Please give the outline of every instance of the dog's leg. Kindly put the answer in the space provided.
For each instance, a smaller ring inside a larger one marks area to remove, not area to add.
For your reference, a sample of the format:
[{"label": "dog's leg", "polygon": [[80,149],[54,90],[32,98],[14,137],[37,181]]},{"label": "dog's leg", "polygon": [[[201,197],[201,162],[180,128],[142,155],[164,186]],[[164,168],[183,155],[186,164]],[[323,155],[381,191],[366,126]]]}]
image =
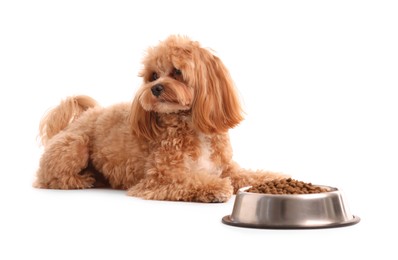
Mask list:
[{"label": "dog's leg", "polygon": [[87,174],[87,171],[82,171],[88,166],[89,158],[89,146],[88,148],[89,139],[87,135],[75,133],[60,132],[49,141],[41,158],[38,172],[37,173],[37,179],[34,186],[38,188],[61,189],[79,189],[92,187],[95,182],[95,178],[91,174]]},{"label": "dog's leg", "polygon": [[280,173],[261,170],[254,170],[256,171],[240,168],[236,163],[232,163],[222,174],[223,178],[229,177],[231,181],[234,190],[234,194],[241,188],[247,186],[252,186],[262,184],[268,181],[279,179],[289,178],[290,176]]},{"label": "dog's leg", "polygon": [[149,174],[142,180],[139,183],[128,190],[128,195],[133,196],[140,197],[145,199],[179,201],[200,202],[226,202],[232,195],[233,189],[229,178],[221,178],[217,176],[213,176],[203,172],[175,174],[175,171],[174,174],[166,175],[165,174],[153,173]]}]

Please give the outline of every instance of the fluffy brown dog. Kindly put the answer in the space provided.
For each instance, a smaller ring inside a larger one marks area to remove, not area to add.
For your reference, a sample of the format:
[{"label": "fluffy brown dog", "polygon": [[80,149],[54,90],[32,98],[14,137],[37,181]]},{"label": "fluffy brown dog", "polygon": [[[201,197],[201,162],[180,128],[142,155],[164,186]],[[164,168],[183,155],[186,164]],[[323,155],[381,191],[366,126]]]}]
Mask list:
[{"label": "fluffy brown dog", "polygon": [[140,75],[143,79],[143,83],[131,104],[120,104],[107,108],[100,108],[92,98],[85,96],[69,97],[45,116],[40,124],[40,136],[45,148],[37,174],[36,187],[56,189],[79,189],[96,187],[105,184],[114,189],[127,189],[129,195],[147,199],[208,202],[226,202],[240,187],[262,183],[268,180],[287,177],[273,172],[244,170],[232,160],[232,151],[227,131],[241,122],[243,118],[239,101],[231,77],[220,59],[194,41],[182,36],[171,36],[154,48],[150,48],[143,62],[144,67]]}]

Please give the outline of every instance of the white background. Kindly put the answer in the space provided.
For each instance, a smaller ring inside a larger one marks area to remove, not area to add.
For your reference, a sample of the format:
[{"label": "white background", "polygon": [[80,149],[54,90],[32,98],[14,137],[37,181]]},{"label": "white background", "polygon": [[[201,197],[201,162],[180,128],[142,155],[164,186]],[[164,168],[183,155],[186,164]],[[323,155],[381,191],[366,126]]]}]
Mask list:
[{"label": "white background", "polygon": [[[366,257],[381,259],[396,259],[397,205],[396,183],[398,146],[398,93],[398,7],[393,1],[180,1],[0,1],[0,111],[1,115],[0,156],[0,259],[213,259],[215,254],[221,259],[261,258],[276,259],[360,259]],[[231,133],[235,160],[245,167],[266,169],[285,172],[300,180],[337,187],[344,191],[352,213],[362,218],[359,224],[344,228],[313,230],[261,230],[230,227],[221,223],[221,218],[232,212],[233,198],[226,204],[208,204],[146,201],[126,196],[122,191],[93,190],[71,191],[36,190],[31,187],[42,150],[36,139],[39,121],[44,112],[68,95],[85,94],[92,96],[104,106],[119,102],[130,102],[141,82],[137,75],[146,48],[174,33],[187,35],[216,51],[229,69],[241,94],[247,119]]]}]

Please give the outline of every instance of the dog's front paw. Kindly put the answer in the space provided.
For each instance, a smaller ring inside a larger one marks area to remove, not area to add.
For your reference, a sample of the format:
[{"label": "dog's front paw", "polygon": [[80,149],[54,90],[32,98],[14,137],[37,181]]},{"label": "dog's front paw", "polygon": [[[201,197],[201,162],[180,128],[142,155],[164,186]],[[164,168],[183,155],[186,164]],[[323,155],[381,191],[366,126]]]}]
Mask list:
[{"label": "dog's front paw", "polygon": [[128,191],[128,195],[133,196],[140,197],[144,199],[157,200],[182,201],[190,202],[219,203],[228,201],[234,192],[229,178],[221,179],[213,176],[200,181],[188,181],[177,184],[176,183],[172,183],[160,185],[153,185],[153,180],[144,180],[138,184],[132,187]]},{"label": "dog's front paw", "polygon": [[197,200],[198,202],[217,203],[222,203],[227,202],[230,198],[232,196],[233,192],[232,187],[230,190],[223,192],[215,191],[217,192],[212,192],[205,194],[202,196]]},{"label": "dog's front paw", "polygon": [[195,190],[194,189],[190,195],[189,193],[189,197],[193,199],[189,200],[192,201],[210,203],[220,203],[228,201],[233,194],[233,188],[231,184],[231,182],[229,178],[224,178],[226,179],[220,179],[220,181],[216,182],[212,182],[205,185]]}]

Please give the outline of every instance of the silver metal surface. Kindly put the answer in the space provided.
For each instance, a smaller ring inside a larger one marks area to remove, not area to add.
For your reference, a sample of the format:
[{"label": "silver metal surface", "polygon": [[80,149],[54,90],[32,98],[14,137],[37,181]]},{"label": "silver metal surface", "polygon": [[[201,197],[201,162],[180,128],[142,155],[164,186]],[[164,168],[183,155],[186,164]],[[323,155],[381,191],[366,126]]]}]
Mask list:
[{"label": "silver metal surface", "polygon": [[356,224],[360,221],[360,218],[352,215],[349,211],[342,195],[338,189],[325,186],[320,186],[329,189],[329,192],[310,194],[279,195],[254,193],[246,192],[250,187],[246,187],[239,190],[236,196],[232,213],[231,215],[226,216],[222,219],[223,223],[236,226],[260,228],[323,228],[344,226]]}]

